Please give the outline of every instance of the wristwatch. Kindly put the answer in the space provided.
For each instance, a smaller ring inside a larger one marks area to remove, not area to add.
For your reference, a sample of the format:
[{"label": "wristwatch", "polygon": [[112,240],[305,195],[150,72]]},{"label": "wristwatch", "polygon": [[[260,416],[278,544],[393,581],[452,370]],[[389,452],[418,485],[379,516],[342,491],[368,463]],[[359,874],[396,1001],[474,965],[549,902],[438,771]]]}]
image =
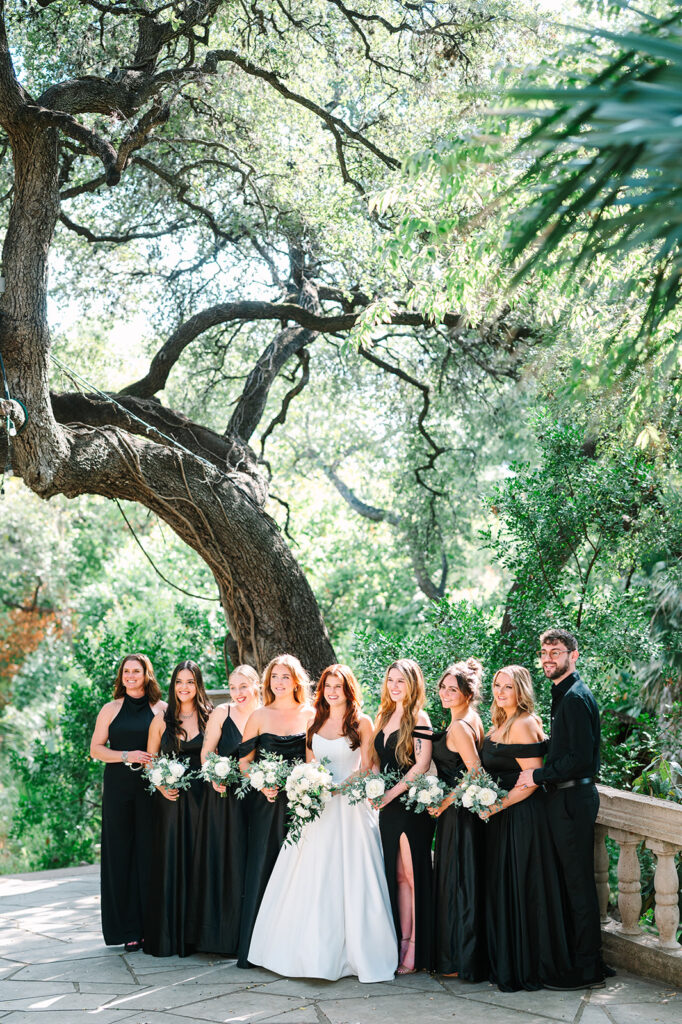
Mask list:
[{"label": "wristwatch", "polygon": [[121,760],[123,764],[127,764],[128,762],[128,756],[129,752],[127,751],[121,751]]}]

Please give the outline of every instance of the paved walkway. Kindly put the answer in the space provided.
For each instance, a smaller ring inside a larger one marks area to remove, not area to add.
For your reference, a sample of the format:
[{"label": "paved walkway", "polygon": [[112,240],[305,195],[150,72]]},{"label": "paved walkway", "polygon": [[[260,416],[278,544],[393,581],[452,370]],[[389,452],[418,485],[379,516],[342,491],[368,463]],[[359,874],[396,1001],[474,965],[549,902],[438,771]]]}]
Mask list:
[{"label": "paved walkway", "polygon": [[239,971],[233,962],[202,955],[186,958],[155,959],[142,953],[130,954],[103,945],[100,931],[98,867],[87,867],[17,876],[0,876],[0,1021],[15,1024],[85,1024],[86,1015],[95,1024],[184,1024],[198,1022],[290,1024],[376,1024],[426,1022],[457,1024],[549,1024],[552,1020],[580,1024],[674,1024],[682,1022],[682,996],[661,984],[623,975],[615,978],[603,989],[584,994],[550,992],[502,994],[489,984],[472,985],[421,974],[373,985],[362,985],[354,979],[329,982],[284,979],[263,970]]}]

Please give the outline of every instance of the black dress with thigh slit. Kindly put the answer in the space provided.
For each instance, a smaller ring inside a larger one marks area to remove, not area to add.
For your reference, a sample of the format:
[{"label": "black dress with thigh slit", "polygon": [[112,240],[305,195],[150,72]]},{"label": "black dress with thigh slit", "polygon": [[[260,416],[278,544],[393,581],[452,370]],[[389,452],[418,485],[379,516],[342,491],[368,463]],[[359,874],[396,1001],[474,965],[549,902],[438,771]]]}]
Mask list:
[{"label": "black dress with thigh slit", "polygon": [[[181,790],[177,800],[171,802],[158,791],[150,796],[150,813],[154,822],[154,835],[152,853],[152,868],[145,919],[144,952],[155,956],[188,955],[194,951],[187,930],[187,917],[191,871],[201,804],[205,794],[206,784],[202,779],[193,779],[188,789]],[[200,731],[195,737],[180,742],[179,759],[188,760],[190,769],[194,771],[201,767],[200,756],[204,736]],[[166,729],[161,739],[161,753],[171,753],[173,749],[171,740]]]},{"label": "black dress with thigh slit", "polygon": [[[493,815],[487,824],[486,847],[486,923],[491,972],[489,977],[502,991],[537,990],[545,985],[559,986],[572,976],[572,963],[566,925],[567,896],[561,882],[549,833],[543,801],[536,790],[529,797]],[[504,789],[512,790],[521,770],[516,759],[542,756],[548,747],[546,741],[529,744],[499,744],[486,736],[481,753],[482,764]]]},{"label": "black dress with thigh slit", "polygon": [[[397,865],[401,834],[405,835],[410,846],[414,884],[415,916],[415,970],[431,970],[433,950],[432,885],[432,860],[431,851],[435,822],[427,812],[416,813],[406,807],[398,796],[379,812],[379,822],[388,888],[397,936],[401,936],[398,898]],[[396,757],[397,729],[385,739],[383,731],[379,732],[375,740],[375,747],[382,772],[394,772],[402,776],[410,769],[410,765],[400,765]],[[431,740],[433,734],[429,732],[414,731],[413,736]]]},{"label": "black dress with thigh slit", "polygon": [[[253,791],[248,810],[248,831],[244,893],[239,942],[238,967],[249,967],[248,955],[253,929],[262,898],[286,834],[286,815],[288,803],[285,791],[281,789],[274,802],[270,802],[262,793]],[[268,754],[278,754],[291,763],[305,760],[306,733],[282,736],[269,733],[263,733],[240,746],[241,757],[255,749],[255,760],[259,761]]]},{"label": "black dress with thigh slit", "polygon": [[[105,764],[103,783],[101,853],[101,915],[104,940],[108,946],[142,939],[144,934],[143,917],[151,859],[152,831],[149,801],[141,771],[132,769],[122,762]],[[119,712],[110,724],[108,738],[112,750],[146,750],[148,732],[153,716],[148,697],[132,698],[126,694]]]},{"label": "black dress with thigh slit", "polygon": [[[210,783],[204,783],[205,790],[198,823],[187,920],[188,941],[199,951],[217,953],[227,956],[236,956],[239,937],[246,857],[247,827],[247,800],[239,800],[231,788],[223,795],[215,791]],[[228,711],[216,750],[220,757],[235,757],[242,739],[239,729]]]},{"label": "black dress with thigh slit", "polygon": [[[484,847],[486,826],[478,816],[462,808],[451,805],[437,819],[435,838],[434,869],[434,969],[439,974],[457,974],[463,981],[478,982],[487,979],[489,974],[485,922],[485,874]],[[440,778],[453,790],[467,769],[460,755],[447,747],[447,731],[433,734],[433,759]]]}]

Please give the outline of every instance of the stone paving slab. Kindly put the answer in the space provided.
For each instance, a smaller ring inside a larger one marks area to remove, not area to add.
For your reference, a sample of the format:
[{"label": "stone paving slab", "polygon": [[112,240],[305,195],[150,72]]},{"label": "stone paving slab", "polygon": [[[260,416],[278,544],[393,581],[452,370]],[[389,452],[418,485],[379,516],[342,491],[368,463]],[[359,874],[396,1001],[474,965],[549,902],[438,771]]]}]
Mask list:
[{"label": "stone paving slab", "polygon": [[421,973],[374,985],[362,985],[353,977],[333,982],[311,979],[284,979],[261,968],[248,971],[237,970],[234,961],[202,955],[158,959],[141,953],[125,954],[121,948],[105,948],[99,929],[99,868],[90,866],[76,869],[0,877],[0,1021],[4,1024],[121,1024],[187,1024],[191,1021],[217,1024],[418,1024],[552,1024],[682,1024],[682,995],[663,984],[619,973],[604,989],[578,993],[542,992],[502,993],[488,983],[472,985]]}]

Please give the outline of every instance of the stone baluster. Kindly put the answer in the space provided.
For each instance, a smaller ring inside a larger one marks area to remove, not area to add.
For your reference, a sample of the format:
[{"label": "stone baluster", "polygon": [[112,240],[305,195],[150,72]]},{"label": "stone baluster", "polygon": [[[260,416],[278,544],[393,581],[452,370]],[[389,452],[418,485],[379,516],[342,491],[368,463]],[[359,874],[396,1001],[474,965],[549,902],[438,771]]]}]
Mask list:
[{"label": "stone baluster", "polygon": [[601,825],[595,825],[594,859],[595,869],[595,878],[601,921],[606,922],[608,918],[607,914],[609,895],[609,856],[605,841],[607,833],[607,828]]},{"label": "stone baluster", "polygon": [[641,912],[641,892],[640,869],[637,847],[644,837],[616,828],[608,828],[608,835],[619,844],[620,850],[618,865],[618,903],[621,919],[621,933],[628,935],[638,935],[641,930],[638,923]]},{"label": "stone baluster", "polygon": [[648,839],[645,845],[656,855],[657,861],[654,878],[655,894],[655,919],[659,935],[659,943],[664,949],[677,950],[681,948],[676,939],[676,934],[679,921],[678,891],[679,883],[675,861],[675,856],[679,849],[674,844],[660,840]]}]

